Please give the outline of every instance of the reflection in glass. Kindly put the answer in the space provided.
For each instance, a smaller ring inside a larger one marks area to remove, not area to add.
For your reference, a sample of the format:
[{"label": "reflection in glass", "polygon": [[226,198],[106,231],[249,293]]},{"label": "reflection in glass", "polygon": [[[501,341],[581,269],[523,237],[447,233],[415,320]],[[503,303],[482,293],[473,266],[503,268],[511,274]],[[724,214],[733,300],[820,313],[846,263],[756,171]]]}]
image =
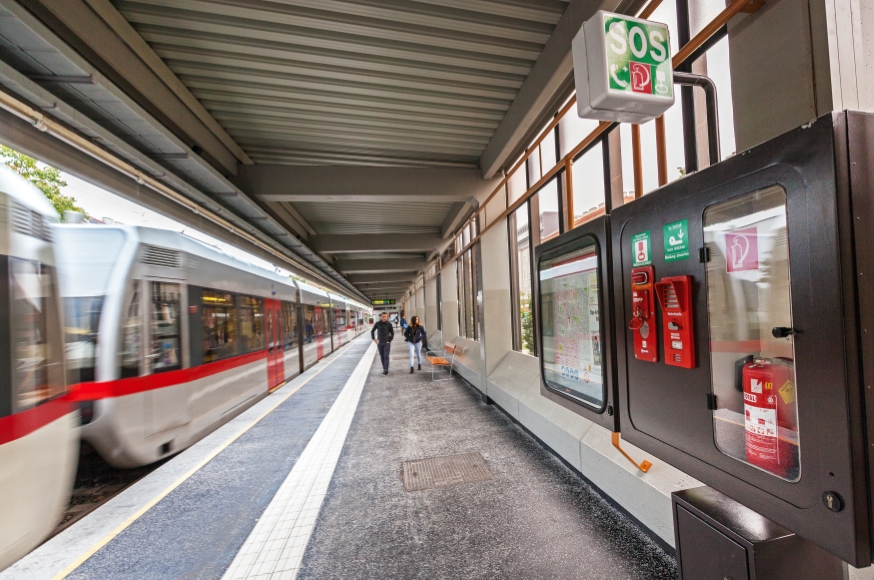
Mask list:
[{"label": "reflection in glass", "polygon": [[54,269],[41,263],[13,258],[9,258],[9,267],[11,298],[11,343],[14,411],[19,412],[40,404],[64,393],[64,380],[60,330],[57,325],[58,316],[55,290],[56,286]]},{"label": "reflection in glass", "polygon": [[151,314],[150,336],[151,348],[147,357],[150,371],[154,373],[181,369],[180,321],[180,298],[181,288],[180,284],[160,282],[150,282]]},{"label": "reflection in glass", "polygon": [[246,353],[265,348],[264,314],[263,309],[263,304],[261,300],[253,297],[241,296],[239,299],[239,311],[240,331],[242,346],[242,352]]},{"label": "reflection in glass", "polygon": [[237,330],[237,315],[233,294],[204,290],[202,294],[203,310],[202,318],[204,349],[204,363],[208,363],[238,355]]},{"label": "reflection in glass", "polygon": [[531,249],[528,213],[528,203],[515,210],[517,266],[519,301],[519,312],[521,335],[521,352],[534,355],[534,331],[531,301]]},{"label": "reflection in glass", "polygon": [[140,365],[142,334],[142,324],[140,300],[140,280],[134,280],[131,285],[131,292],[122,329],[122,341],[120,378],[138,377],[140,373]]},{"label": "reflection in glass", "polygon": [[283,325],[282,325],[284,336],[284,349],[288,351],[297,347],[297,319],[295,305],[284,301],[282,305],[283,311]]},{"label": "reflection in glass", "polygon": [[541,351],[543,368],[543,377],[547,386],[593,407],[600,408],[604,405],[605,395],[602,373],[602,339],[600,331],[598,264],[595,241],[586,237],[567,252],[554,258],[541,260],[538,273],[539,280],[542,341]]},{"label": "reflection in glass", "polygon": [[718,404],[714,414],[715,441],[721,452],[789,481],[800,479],[800,447],[792,324],[788,239],[785,191],[776,186],[708,207],[704,215],[704,237],[711,256],[706,269],[711,348],[712,386]]}]

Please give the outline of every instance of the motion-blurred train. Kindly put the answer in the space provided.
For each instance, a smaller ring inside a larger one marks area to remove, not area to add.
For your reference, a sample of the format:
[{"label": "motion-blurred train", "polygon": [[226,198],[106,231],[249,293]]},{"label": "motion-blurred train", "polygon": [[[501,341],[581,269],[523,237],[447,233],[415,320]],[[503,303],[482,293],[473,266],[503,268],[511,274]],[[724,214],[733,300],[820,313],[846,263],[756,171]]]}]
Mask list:
[{"label": "motion-blurred train", "polygon": [[64,310],[68,378],[82,414],[82,437],[112,466],[126,468],[148,464],[186,448],[363,331],[365,308],[310,286],[239,261],[181,233],[142,227],[77,225],[60,225],[54,229]]},{"label": "motion-blurred train", "polygon": [[52,241],[57,214],[41,192],[5,166],[0,165],[0,279],[0,380],[0,569],[4,568],[34,548],[54,528],[67,505],[77,464],[78,446],[78,412],[68,397],[65,379],[63,334],[55,256]]},{"label": "motion-blurred train", "polygon": [[40,191],[4,166],[0,166],[0,275],[9,281],[0,285],[0,331],[7,337],[0,355],[0,570],[30,551],[55,527],[68,502],[77,463],[80,437],[114,467],[133,467],[148,464],[188,447],[364,331],[370,308],[237,260],[183,234],[152,228],[57,224],[57,214]]}]

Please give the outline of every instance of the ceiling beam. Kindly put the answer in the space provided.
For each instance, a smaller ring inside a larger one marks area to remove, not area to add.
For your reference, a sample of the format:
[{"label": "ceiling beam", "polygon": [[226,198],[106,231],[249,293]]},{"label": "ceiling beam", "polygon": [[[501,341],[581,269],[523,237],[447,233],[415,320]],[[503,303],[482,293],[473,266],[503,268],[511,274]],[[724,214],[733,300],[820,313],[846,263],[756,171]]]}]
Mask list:
[{"label": "ceiling beam", "polygon": [[415,272],[385,272],[383,273],[375,273],[351,274],[347,277],[350,283],[357,285],[364,283],[390,281],[407,282],[411,282],[416,279],[417,275]]},{"label": "ceiling beam", "polygon": [[434,168],[343,166],[308,166],[252,165],[240,167],[234,181],[240,189],[267,202],[352,202],[384,203],[425,201],[450,203],[488,195],[497,186],[498,180],[483,180],[478,169],[442,167]]},{"label": "ceiling beam", "polygon": [[489,179],[500,173],[501,168],[506,168],[530,143],[536,137],[535,133],[543,127],[573,91],[573,65],[571,51],[571,42],[583,23],[600,9],[630,14],[636,13],[645,0],[571,0],[568,6],[516,96],[513,102],[481,155],[479,164],[485,179]]},{"label": "ceiling beam", "polygon": [[346,235],[318,235],[309,239],[309,245],[315,252],[323,254],[376,252],[389,252],[422,253],[431,251],[443,243],[443,238],[436,234],[348,234]]},{"label": "ceiling beam", "polygon": [[344,273],[364,273],[416,271],[422,270],[426,267],[427,263],[424,258],[398,258],[394,259],[356,259],[338,260],[333,264],[334,268]]},{"label": "ceiling beam", "polygon": [[453,204],[446,216],[441,226],[441,239],[445,239],[451,236],[479,205],[476,199],[471,198],[462,202],[457,202]]}]

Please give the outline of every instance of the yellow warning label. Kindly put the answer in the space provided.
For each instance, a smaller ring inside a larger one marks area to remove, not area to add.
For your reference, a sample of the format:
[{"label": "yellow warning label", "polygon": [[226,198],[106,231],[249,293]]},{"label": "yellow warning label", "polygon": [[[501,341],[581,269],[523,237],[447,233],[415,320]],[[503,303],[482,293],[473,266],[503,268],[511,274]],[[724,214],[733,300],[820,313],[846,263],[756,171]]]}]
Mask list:
[{"label": "yellow warning label", "polygon": [[773,383],[769,382],[766,382],[765,385],[765,389],[768,390],[772,390],[773,386]]},{"label": "yellow warning label", "polygon": [[784,404],[792,404],[795,400],[795,390],[794,386],[791,381],[787,380],[778,390]]}]

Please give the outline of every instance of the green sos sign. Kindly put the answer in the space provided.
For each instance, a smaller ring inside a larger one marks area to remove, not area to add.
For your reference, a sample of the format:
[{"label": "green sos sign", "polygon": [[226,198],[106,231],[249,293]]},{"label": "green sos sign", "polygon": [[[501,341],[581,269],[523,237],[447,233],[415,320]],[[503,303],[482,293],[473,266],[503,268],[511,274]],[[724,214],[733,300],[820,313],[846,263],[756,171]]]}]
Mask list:
[{"label": "green sos sign", "polygon": [[630,19],[614,14],[604,14],[604,27],[610,90],[645,94],[673,98],[673,84],[668,27],[663,24],[635,19]]}]

